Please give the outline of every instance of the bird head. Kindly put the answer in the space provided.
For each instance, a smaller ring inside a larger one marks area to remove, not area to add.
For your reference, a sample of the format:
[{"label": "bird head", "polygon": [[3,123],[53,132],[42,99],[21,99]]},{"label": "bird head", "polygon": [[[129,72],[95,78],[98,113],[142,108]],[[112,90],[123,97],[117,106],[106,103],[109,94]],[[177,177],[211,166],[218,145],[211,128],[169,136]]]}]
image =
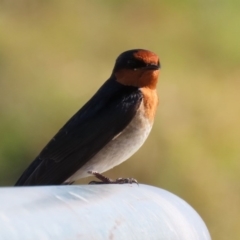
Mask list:
[{"label": "bird head", "polygon": [[127,86],[132,86],[141,88],[146,87],[151,89],[155,89],[158,79],[160,68],[160,64],[158,56],[154,53],[150,51],[141,49],[136,49],[132,50],[126,51],[119,55],[117,59],[113,70],[113,74],[117,82]]}]

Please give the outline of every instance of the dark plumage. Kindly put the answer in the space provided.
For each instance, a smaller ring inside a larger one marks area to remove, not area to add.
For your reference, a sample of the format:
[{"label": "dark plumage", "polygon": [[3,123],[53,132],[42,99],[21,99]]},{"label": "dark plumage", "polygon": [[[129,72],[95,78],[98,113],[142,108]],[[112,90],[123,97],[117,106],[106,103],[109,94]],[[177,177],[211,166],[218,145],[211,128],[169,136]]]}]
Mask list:
[{"label": "dark plumage", "polygon": [[[116,62],[112,75],[86,104],[65,124],[24,172],[14,186],[33,185],[43,185],[62,184],[68,179],[79,169],[89,161],[102,149],[128,126],[138,111],[143,98],[141,90],[136,86],[127,86],[118,81],[115,72],[126,68],[135,71],[137,67],[142,68],[146,67],[144,61],[137,59],[134,65],[134,53],[140,50],[132,50],[120,55]],[[159,69],[159,65],[155,65],[155,70]]]}]

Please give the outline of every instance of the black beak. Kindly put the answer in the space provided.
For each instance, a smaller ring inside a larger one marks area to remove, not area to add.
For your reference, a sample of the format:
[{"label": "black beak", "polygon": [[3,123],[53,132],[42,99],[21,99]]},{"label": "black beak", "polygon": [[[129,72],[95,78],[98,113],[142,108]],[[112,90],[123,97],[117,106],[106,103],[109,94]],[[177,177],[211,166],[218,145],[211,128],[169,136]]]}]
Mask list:
[{"label": "black beak", "polygon": [[160,68],[160,63],[156,64],[158,65],[154,64],[149,64],[145,67],[144,68],[144,69],[151,70],[159,70]]}]

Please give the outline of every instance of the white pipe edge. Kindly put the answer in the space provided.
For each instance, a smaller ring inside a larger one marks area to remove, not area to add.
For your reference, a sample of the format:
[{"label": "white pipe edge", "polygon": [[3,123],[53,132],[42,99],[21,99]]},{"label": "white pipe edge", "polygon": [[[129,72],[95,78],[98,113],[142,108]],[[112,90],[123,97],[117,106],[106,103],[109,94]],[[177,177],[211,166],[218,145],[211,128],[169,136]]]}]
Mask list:
[{"label": "white pipe edge", "polygon": [[0,239],[13,240],[64,240],[68,239],[99,240],[113,239],[126,240],[139,240],[143,239],[158,240],[211,240],[207,227],[196,211],[186,202],[170,192],[154,187],[141,184],[105,185],[42,186],[38,187],[0,187]]}]

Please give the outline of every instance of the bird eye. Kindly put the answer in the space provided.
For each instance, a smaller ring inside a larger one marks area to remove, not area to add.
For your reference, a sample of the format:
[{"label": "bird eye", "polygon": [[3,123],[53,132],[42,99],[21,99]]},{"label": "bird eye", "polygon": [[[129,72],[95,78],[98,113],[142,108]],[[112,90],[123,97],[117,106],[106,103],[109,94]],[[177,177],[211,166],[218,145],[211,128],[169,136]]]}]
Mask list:
[{"label": "bird eye", "polygon": [[127,67],[134,70],[135,71],[136,71],[138,67],[138,63],[134,60],[131,60],[131,59],[127,61]]},{"label": "bird eye", "polygon": [[134,66],[135,64],[136,63],[132,60],[128,60],[127,63],[129,66]]}]

